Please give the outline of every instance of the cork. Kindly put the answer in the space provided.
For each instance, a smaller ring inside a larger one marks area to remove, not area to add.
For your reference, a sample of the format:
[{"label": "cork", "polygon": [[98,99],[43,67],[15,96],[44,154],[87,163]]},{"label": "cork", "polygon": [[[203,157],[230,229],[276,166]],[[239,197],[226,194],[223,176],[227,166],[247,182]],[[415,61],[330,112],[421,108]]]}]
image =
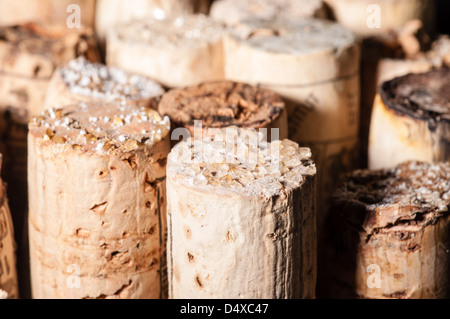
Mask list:
[{"label": "cork", "polygon": [[167,170],[168,230],[168,254],[169,297],[175,299],[224,299],[266,299],[315,298],[316,266],[315,183],[316,168],[311,158],[311,151],[289,140],[266,142],[261,134],[254,130],[230,127],[222,129],[210,129],[203,139],[191,138],[176,145],[169,154]]},{"label": "cork", "polygon": [[249,0],[245,1],[233,0],[218,0],[213,2],[210,11],[210,16],[214,19],[228,25],[232,25],[239,22],[244,21],[250,18],[255,18],[264,20],[285,19],[310,18],[327,18],[326,10],[322,0]]},{"label": "cork", "polygon": [[[8,199],[6,193],[6,184],[0,178],[0,299],[16,299],[19,297],[17,273],[16,268],[16,246],[14,236],[14,230],[10,210],[9,211]],[[0,168],[2,164],[2,156],[0,153]]]},{"label": "cork", "polygon": [[96,9],[96,33],[101,43],[105,42],[107,33],[110,28],[136,20],[151,18],[163,19],[170,16],[178,17],[188,14],[200,13],[207,14],[209,9],[209,0],[145,0],[97,0]]},{"label": "cork", "polygon": [[130,72],[141,74],[147,76],[169,88],[189,86],[204,82],[220,80],[224,79],[223,36],[225,29],[221,24],[202,14],[175,17],[168,17],[161,20],[153,18],[135,21],[114,28],[107,34],[107,55],[106,59],[108,65],[118,67]]},{"label": "cork", "polygon": [[[228,81],[218,81],[216,82],[209,82],[193,86],[177,89],[173,89],[163,95],[157,111],[162,115],[168,115],[171,119],[172,129],[181,128],[186,128],[192,137],[195,133],[195,121],[201,121],[202,129],[236,126],[245,128],[266,129],[268,138],[272,137],[272,129],[279,129],[273,136],[274,139],[287,139],[287,115],[284,102],[277,94],[269,90],[243,83]],[[176,136],[171,140],[177,140]]]},{"label": "cork", "polygon": [[134,105],[106,103],[79,104],[58,109],[49,109],[31,122],[28,138],[29,231],[32,292],[34,298],[95,299],[125,298],[130,299],[165,298],[167,294],[167,284],[165,256],[166,218],[165,165],[170,148],[169,133],[169,117],[162,118],[156,111]]},{"label": "cork", "polygon": [[361,81],[364,85],[362,90],[360,123],[361,155],[361,159],[362,167],[367,167],[368,163],[368,149],[369,131],[373,104],[378,88],[383,82],[411,73],[421,73],[441,68],[450,66],[450,40],[448,36],[444,35],[434,38],[429,35],[423,27],[423,23],[419,20],[411,20],[402,27],[382,34],[365,38],[363,42],[363,56]]},{"label": "cork", "polygon": [[324,240],[327,248],[319,258],[319,264],[325,268],[318,284],[320,296],[327,298],[412,299],[432,299],[449,298],[449,255],[450,218],[449,214],[450,194],[450,186],[448,182],[450,175],[450,165],[446,163],[432,164],[412,161],[403,163],[393,168],[381,170],[360,170],[350,174],[334,195],[327,220]]},{"label": "cork", "polygon": [[409,74],[383,83],[375,100],[371,123],[369,145],[369,168],[375,169],[392,167],[408,160],[415,160],[429,162],[449,161],[450,157],[449,145],[450,135],[450,98],[449,94],[450,70],[442,69],[419,74]]},{"label": "cork", "polygon": [[[289,138],[297,143],[310,147],[318,170],[317,182],[319,203],[324,203],[340,177],[355,167],[357,154],[359,117],[359,70],[360,48],[355,34],[335,23],[316,19],[297,19],[295,20],[275,20],[271,21],[251,20],[235,25],[229,35],[225,38],[226,78],[236,81],[241,81],[272,90],[285,100],[288,113]],[[318,230],[320,234],[321,210],[319,206],[318,213]]]},{"label": "cork", "polygon": [[44,104],[45,109],[52,107],[59,107],[72,104],[81,103],[108,101],[114,101],[120,103],[134,104],[140,106],[156,109],[164,89],[157,83],[146,77],[130,73],[114,67],[108,67],[102,64],[90,62],[83,57],[79,57],[62,66],[57,68],[54,73],[48,87]]},{"label": "cork", "polygon": [[42,111],[46,92],[50,79],[56,67],[82,55],[90,60],[97,61],[99,57],[95,40],[91,31],[83,28],[77,29],[69,29],[65,26],[52,25],[39,23],[28,23],[0,28],[0,60],[4,62],[0,64],[0,125],[0,150],[4,155],[4,162],[2,176],[8,184],[8,192],[19,252],[18,259],[18,270],[20,274],[21,295],[25,298],[29,298],[29,275],[27,251],[26,213],[27,207],[27,187],[26,183],[27,175],[26,167],[27,149],[27,124],[30,119]]}]

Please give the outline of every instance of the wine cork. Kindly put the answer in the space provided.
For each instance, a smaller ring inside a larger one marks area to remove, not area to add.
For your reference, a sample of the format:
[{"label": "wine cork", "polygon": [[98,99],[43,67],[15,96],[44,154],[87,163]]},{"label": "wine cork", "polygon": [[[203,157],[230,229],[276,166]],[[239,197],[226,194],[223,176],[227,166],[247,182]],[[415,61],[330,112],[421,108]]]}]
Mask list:
[{"label": "wine cork", "polygon": [[[206,83],[179,89],[174,89],[164,94],[158,107],[160,115],[168,115],[171,119],[172,129],[181,128],[186,128],[191,136],[195,135],[195,121],[199,120],[203,129],[236,126],[245,128],[266,129],[268,138],[283,139],[288,138],[287,127],[287,114],[283,100],[276,94],[268,90],[242,83],[230,81],[219,81]],[[272,134],[272,129],[279,129]],[[171,140],[178,140],[177,135]]]},{"label": "wine cork", "polygon": [[32,22],[37,22],[45,24],[55,24],[66,27],[71,28],[82,26],[92,28],[94,27],[95,13],[95,0],[42,0],[38,1],[32,0],[0,0],[0,6],[2,9],[0,12],[0,26],[10,26]]},{"label": "wine cork", "polygon": [[334,195],[326,224],[325,240],[327,248],[320,257],[319,265],[325,268],[318,284],[320,295],[326,298],[359,298],[382,299],[400,298],[427,299],[450,298],[450,277],[448,272],[450,260],[450,217],[449,213],[450,195],[450,163],[431,164],[420,162],[405,162],[394,168],[383,170],[362,170],[352,173],[345,181]]},{"label": "wine cork", "polygon": [[169,118],[162,118],[156,111],[132,105],[112,103],[91,103],[91,104],[67,106],[60,109],[50,109],[31,122],[28,138],[29,231],[32,292],[34,298],[83,298],[90,299],[131,298],[163,298],[167,296],[167,285],[165,255],[166,219],[165,196],[165,165],[170,146],[169,135]]},{"label": "wine cork", "polygon": [[246,298],[250,299],[301,298],[314,298],[316,274],[315,180],[316,169],[311,159],[310,148],[302,148],[290,140],[276,141],[268,143],[254,130],[230,127],[225,129],[210,129],[203,139],[191,138],[176,145],[169,154],[167,172],[168,230],[168,253],[169,297],[175,299],[183,298],[229,299]]},{"label": "wine cork", "polygon": [[27,267],[28,259],[26,255],[28,251],[27,245],[28,241],[26,231],[27,189],[26,183],[27,175],[26,167],[27,153],[27,125],[32,116],[39,114],[42,110],[46,91],[52,74],[56,67],[82,55],[91,60],[100,60],[92,32],[86,29],[69,29],[65,26],[53,26],[45,24],[30,23],[9,27],[0,27],[0,60],[4,62],[0,64],[0,125],[0,149],[4,156],[4,164],[2,174],[8,185],[8,192],[18,248],[18,267],[21,289],[21,297],[29,298],[29,271]]},{"label": "wine cork", "polygon": [[144,0],[97,0],[96,11],[96,34],[102,43],[105,41],[106,34],[110,28],[136,20],[151,18],[163,19],[170,16],[174,16],[179,17],[187,14],[200,13],[208,14],[209,6],[209,0]]},{"label": "wine cork", "polygon": [[44,104],[44,108],[56,107],[79,103],[109,101],[124,102],[150,108],[156,109],[161,96],[164,92],[163,88],[155,82],[143,76],[132,74],[116,68],[110,67],[97,63],[91,63],[83,57],[79,57],[63,66],[60,66],[54,73],[48,87]]},{"label": "wine cork", "polygon": [[446,67],[450,67],[450,36],[444,35],[439,37],[431,43],[430,49],[422,51],[416,52],[413,55],[402,58],[395,58],[389,57],[383,58],[378,62],[377,71],[377,85],[380,85],[384,82],[411,73],[424,73],[433,69],[438,69]]},{"label": "wine cork", "polygon": [[367,167],[368,163],[368,145],[370,124],[374,100],[377,92],[377,88],[384,82],[410,73],[421,73],[440,68],[450,66],[450,40],[448,36],[440,36],[436,40],[432,41],[430,36],[426,33],[422,27],[422,22],[418,20],[412,20],[407,23],[401,28],[375,36],[367,38],[363,41],[363,50],[362,77],[361,82],[363,86],[361,104],[360,128],[361,150],[361,167]]},{"label": "wine cork", "polygon": [[450,97],[448,93],[450,89],[450,70],[444,69],[420,74],[411,74],[383,83],[375,100],[370,130],[369,151],[369,168],[375,169],[392,167],[408,160],[415,160],[429,162],[448,161],[450,157],[449,147],[450,139]]},{"label": "wine cork", "polygon": [[[0,178],[0,299],[15,299],[19,297],[17,273],[16,268],[15,243],[13,225],[8,203],[6,192],[6,185]],[[2,164],[2,156],[0,153],[0,168]]]},{"label": "wine cork", "polygon": [[[319,20],[305,19],[279,20],[270,21],[252,20],[236,25],[225,40],[226,78],[237,81],[260,85],[277,93],[285,100],[288,113],[289,137],[294,141],[311,148],[318,170],[318,186],[319,203],[323,203],[330,194],[341,175],[354,168],[358,141],[359,97],[359,70],[360,48],[355,36],[349,31],[335,23]],[[318,220],[320,233],[321,215],[319,207]]]},{"label": "wine cork", "polygon": [[155,19],[148,19],[129,23],[118,27],[109,32],[107,38],[107,64],[135,73],[147,76],[170,88],[194,85],[209,81],[224,79],[223,42],[224,27],[218,23],[203,15],[199,14],[161,20]]},{"label": "wine cork", "polygon": [[429,32],[434,31],[435,15],[435,0],[323,0],[328,6],[332,16],[337,22],[348,28],[360,36],[370,36],[383,33],[393,29],[403,27],[405,23],[411,20],[418,19],[422,21]]},{"label": "wine cork", "polygon": [[249,0],[245,1],[233,0],[218,0],[213,2],[210,12],[210,16],[214,19],[228,25],[232,25],[239,22],[244,21],[250,18],[256,18],[265,20],[284,19],[310,18],[314,17],[326,19],[327,14],[322,0]]}]

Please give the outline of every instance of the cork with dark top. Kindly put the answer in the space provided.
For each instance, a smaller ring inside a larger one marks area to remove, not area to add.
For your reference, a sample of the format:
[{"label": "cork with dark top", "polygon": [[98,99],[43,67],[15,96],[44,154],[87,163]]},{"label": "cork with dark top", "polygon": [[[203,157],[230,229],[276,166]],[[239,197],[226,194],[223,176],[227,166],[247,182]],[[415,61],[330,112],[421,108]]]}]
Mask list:
[{"label": "cork with dark top", "polygon": [[217,81],[179,89],[174,89],[164,94],[158,107],[159,114],[170,116],[172,123],[172,128],[183,127],[189,130],[190,134],[194,134],[195,126],[194,120],[201,120],[202,128],[219,128],[231,126],[237,126],[245,128],[268,128],[268,135],[273,128],[279,128],[278,138],[282,139],[287,138],[287,121],[284,101],[278,95],[269,90],[243,83],[228,81]]},{"label": "cork with dark top", "polygon": [[375,101],[371,125],[369,145],[369,168],[391,167],[407,160],[418,160],[430,162],[446,161],[450,159],[450,69],[442,69],[420,74],[411,74],[388,81],[382,84]]},{"label": "cork with dark top", "polygon": [[330,298],[423,298],[431,299],[450,297],[450,276],[448,272],[450,265],[450,216],[449,212],[450,198],[450,163],[431,164],[413,161],[404,163],[392,169],[371,171],[367,170],[356,171],[348,177],[334,195],[326,222],[326,231],[321,239],[327,249],[321,254],[319,264],[323,269],[319,284],[319,296]]}]

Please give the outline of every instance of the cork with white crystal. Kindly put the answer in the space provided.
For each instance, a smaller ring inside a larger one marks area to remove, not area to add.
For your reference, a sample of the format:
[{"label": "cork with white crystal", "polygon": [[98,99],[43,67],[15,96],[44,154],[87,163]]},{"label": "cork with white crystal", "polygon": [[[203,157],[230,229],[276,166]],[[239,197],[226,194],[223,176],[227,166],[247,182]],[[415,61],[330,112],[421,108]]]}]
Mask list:
[{"label": "cork with white crystal", "polygon": [[182,16],[187,14],[200,13],[207,14],[209,7],[209,0],[119,0],[97,0],[96,9],[96,34],[102,43],[105,41],[107,32],[110,28],[136,20],[151,18],[163,19],[170,16]]},{"label": "cork with white crystal", "polygon": [[212,3],[210,11],[210,16],[214,19],[228,25],[232,25],[250,18],[256,18],[266,20],[273,20],[278,18],[285,19],[308,18],[316,17],[317,18],[327,18],[326,10],[322,0],[249,0],[245,1],[237,0],[217,0]]},{"label": "cork with white crystal", "polygon": [[129,73],[113,67],[108,67],[102,64],[90,62],[83,57],[79,57],[63,66],[58,67],[54,73],[48,87],[44,104],[44,108],[57,107],[84,102],[109,101],[123,102],[156,109],[161,96],[165,92],[160,85],[146,77]]},{"label": "cork with white crystal", "polygon": [[176,145],[169,155],[167,171],[168,239],[169,298],[220,298],[264,298],[315,298],[316,266],[315,169],[309,148],[301,148],[295,143],[289,140],[265,142],[263,135],[253,130],[230,127],[223,129],[209,129],[203,139],[191,138]]},{"label": "cork with white crystal", "polygon": [[165,268],[166,213],[165,204],[165,166],[170,147],[169,134],[169,117],[162,118],[156,111],[132,105],[112,103],[92,103],[67,106],[61,109],[50,109],[41,116],[34,118],[29,127],[28,143],[29,227],[32,291],[35,298],[165,298],[167,293],[167,280]]},{"label": "cork with white crystal", "polygon": [[223,40],[224,28],[221,24],[204,15],[198,14],[175,17],[169,17],[162,19],[151,18],[132,22],[111,29],[107,37],[107,64],[135,73],[147,76],[170,88],[187,86],[209,81],[222,80],[224,75]]},{"label": "cork with white crystal", "polygon": [[369,145],[369,168],[374,169],[392,167],[408,160],[416,160],[428,162],[450,161],[450,69],[442,69],[419,74],[411,74],[388,81],[383,83],[375,100],[371,121]]},{"label": "cork with white crystal", "polygon": [[9,26],[32,22],[37,22],[45,24],[56,24],[62,26],[72,26],[77,27],[78,21],[82,26],[92,28],[94,27],[95,13],[95,0],[41,0],[37,1],[33,0],[0,0],[0,22],[0,26]]},{"label": "cork with white crystal", "polygon": [[27,299],[29,289],[27,278],[29,273],[28,264],[25,216],[27,208],[26,162],[27,158],[27,125],[32,116],[39,114],[42,110],[46,92],[51,76],[58,65],[63,64],[79,56],[85,56],[90,60],[96,61],[100,59],[92,32],[87,29],[81,28],[69,29],[66,25],[60,26],[53,26],[46,24],[29,23],[21,25],[6,27],[0,27],[0,60],[5,63],[0,63],[0,150],[4,155],[4,162],[2,175],[8,184],[8,192],[19,252],[18,257],[18,269],[21,280],[21,295]]},{"label": "cork with white crystal", "polygon": [[[179,128],[186,128],[192,137],[195,133],[195,121],[201,121],[201,126],[203,130],[210,128],[219,128],[231,126],[236,126],[246,128],[267,129],[266,133],[269,140],[274,139],[284,139],[288,137],[287,126],[287,114],[283,100],[275,93],[269,90],[247,84],[230,81],[216,81],[178,89],[173,89],[164,94],[158,106],[159,114],[170,116],[172,130]],[[179,136],[175,133],[171,140],[178,140]]]},{"label": "cork with white crystal", "polygon": [[428,31],[434,30],[435,0],[323,0],[329,8],[332,17],[339,23],[348,28],[360,36],[368,36],[385,33],[390,30],[402,27],[410,20],[418,19],[422,21]]},{"label": "cork with white crystal", "polygon": [[[237,81],[260,85],[277,93],[285,100],[288,113],[289,138],[312,149],[313,156],[318,168],[318,186],[319,202],[323,203],[327,196],[331,194],[335,184],[343,174],[354,168],[358,141],[359,97],[360,99],[359,82],[360,47],[354,34],[336,23],[312,19],[297,19],[295,20],[277,20],[269,21],[251,20],[235,25],[231,33],[225,38],[226,78]],[[320,232],[321,215],[319,207],[318,219]]]},{"label": "cork with white crystal", "polygon": [[450,183],[450,163],[431,164],[422,162],[405,162],[394,168],[374,171],[366,170],[356,171],[350,175],[334,195],[326,225],[326,254],[320,257],[319,265],[325,267],[318,284],[320,297],[328,298],[368,298],[372,299],[411,298],[437,299],[450,297],[450,276],[448,270],[450,266]]},{"label": "cork with white crystal", "polygon": [[[0,178],[0,299],[5,299],[7,298],[14,299],[19,297],[17,273],[16,268],[16,260],[15,251],[16,249],[14,237],[14,230],[6,193],[6,185]],[[0,153],[0,168],[2,164],[2,156]]]}]

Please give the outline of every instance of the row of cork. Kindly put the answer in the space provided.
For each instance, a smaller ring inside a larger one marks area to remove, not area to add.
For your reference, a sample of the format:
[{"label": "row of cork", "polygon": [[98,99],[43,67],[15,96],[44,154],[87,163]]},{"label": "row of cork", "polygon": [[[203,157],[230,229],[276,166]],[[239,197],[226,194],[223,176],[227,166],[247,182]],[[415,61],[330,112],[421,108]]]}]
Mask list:
[{"label": "row of cork", "polygon": [[[31,23],[0,28],[0,47],[2,78],[2,152],[5,158],[4,172],[10,194],[13,219],[18,239],[19,268],[25,266],[24,247],[30,252],[30,266],[18,274],[30,273],[34,298],[289,298],[342,297],[383,298],[447,298],[447,215],[449,202],[448,127],[449,40],[443,36],[433,43],[425,35],[433,2],[421,1],[401,19],[386,20],[393,24],[417,18],[402,28],[389,24],[389,32],[373,36],[353,32],[340,24],[310,17],[326,18],[322,1],[310,1],[307,7],[291,1],[256,1],[243,10],[243,2],[224,0],[215,2],[209,15],[168,15],[169,9],[152,7],[149,1],[133,6],[97,1],[97,25],[105,13],[114,21],[114,12],[151,10],[152,18],[126,20],[104,33]],[[341,182],[344,175],[358,167],[359,143],[369,147],[369,167],[380,171],[356,171]],[[339,8],[343,1],[328,1],[339,22],[351,28]],[[7,266],[8,272],[0,272],[0,288],[17,298],[18,292],[5,284],[3,274],[13,274],[14,267]],[[95,37],[106,45],[105,65],[101,64]],[[388,76],[381,71],[387,62],[403,66]],[[367,269],[376,269],[380,279],[369,285]],[[194,11],[200,1],[192,1],[181,10]],[[387,79],[413,71],[421,72],[436,69],[427,73]],[[8,265],[15,264],[11,249],[8,253]],[[377,56],[363,55],[360,71],[361,49]],[[375,98],[375,82],[383,83]],[[386,58],[379,51],[388,52],[395,52]],[[421,47],[428,42],[429,52]],[[12,231],[10,221],[4,228]]]}]

